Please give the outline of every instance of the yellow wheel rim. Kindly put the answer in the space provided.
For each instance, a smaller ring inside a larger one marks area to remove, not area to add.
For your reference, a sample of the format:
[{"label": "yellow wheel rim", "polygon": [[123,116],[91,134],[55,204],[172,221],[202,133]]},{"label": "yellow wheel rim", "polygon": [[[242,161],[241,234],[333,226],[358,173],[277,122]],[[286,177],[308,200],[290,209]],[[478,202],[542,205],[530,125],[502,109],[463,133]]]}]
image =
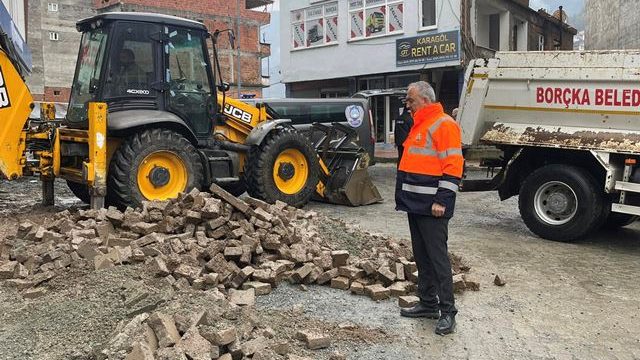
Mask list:
[{"label": "yellow wheel rim", "polygon": [[175,153],[168,151],[158,151],[148,155],[142,162],[138,169],[137,176],[138,187],[142,195],[149,200],[165,200],[177,197],[180,192],[185,192],[188,180],[188,174],[186,166],[180,157]]},{"label": "yellow wheel rim", "polygon": [[309,174],[309,169],[307,160],[303,154],[298,149],[288,149],[281,152],[276,159],[273,169],[273,176],[277,189],[285,194],[292,195],[297,193],[303,189],[307,181]]}]

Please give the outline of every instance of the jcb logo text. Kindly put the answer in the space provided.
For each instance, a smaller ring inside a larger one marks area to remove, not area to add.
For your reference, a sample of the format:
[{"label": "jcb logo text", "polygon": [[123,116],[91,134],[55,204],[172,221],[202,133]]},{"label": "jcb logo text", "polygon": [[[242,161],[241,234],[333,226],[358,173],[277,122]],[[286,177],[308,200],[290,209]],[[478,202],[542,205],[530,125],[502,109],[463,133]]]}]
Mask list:
[{"label": "jcb logo text", "polygon": [[241,120],[248,123],[251,123],[252,118],[251,114],[231,105],[227,104],[226,105],[224,111],[225,114]]},{"label": "jcb logo text", "polygon": [[6,87],[6,86],[1,66],[0,69],[0,109],[9,107],[11,106],[8,91]]}]

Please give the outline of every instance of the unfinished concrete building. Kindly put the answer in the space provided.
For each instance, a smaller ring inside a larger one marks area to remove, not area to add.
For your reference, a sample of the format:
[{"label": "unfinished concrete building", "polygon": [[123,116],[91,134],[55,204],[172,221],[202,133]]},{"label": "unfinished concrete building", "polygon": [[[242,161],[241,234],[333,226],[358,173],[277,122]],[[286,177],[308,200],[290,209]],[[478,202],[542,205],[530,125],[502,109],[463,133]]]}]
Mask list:
[{"label": "unfinished concrete building", "polygon": [[68,102],[70,94],[70,87],[73,80],[76,59],[80,41],[80,34],[76,31],[75,24],[77,20],[96,14],[91,0],[30,0],[28,6],[27,41],[33,55],[33,70],[31,76],[27,78],[27,83],[36,101]]}]

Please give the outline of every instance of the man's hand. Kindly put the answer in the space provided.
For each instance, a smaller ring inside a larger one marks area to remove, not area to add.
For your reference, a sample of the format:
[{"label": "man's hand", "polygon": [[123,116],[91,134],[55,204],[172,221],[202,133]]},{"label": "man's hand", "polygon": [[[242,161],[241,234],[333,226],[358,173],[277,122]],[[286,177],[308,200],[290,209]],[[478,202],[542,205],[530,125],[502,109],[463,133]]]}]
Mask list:
[{"label": "man's hand", "polygon": [[446,207],[437,203],[433,203],[432,208],[432,215],[437,218],[444,216],[446,209]]}]

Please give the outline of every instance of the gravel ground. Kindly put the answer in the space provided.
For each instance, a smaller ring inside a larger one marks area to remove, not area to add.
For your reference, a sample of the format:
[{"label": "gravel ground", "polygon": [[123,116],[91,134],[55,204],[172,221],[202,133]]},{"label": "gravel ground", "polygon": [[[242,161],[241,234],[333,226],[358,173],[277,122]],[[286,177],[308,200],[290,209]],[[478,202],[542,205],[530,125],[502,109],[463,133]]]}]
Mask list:
[{"label": "gravel ground", "polygon": [[[358,297],[341,297],[337,300],[330,289],[318,289],[313,302],[315,307],[327,310],[313,313],[320,318],[344,317],[369,326],[384,325],[398,340],[385,349],[401,349],[406,354],[420,354],[423,358],[476,359],[640,359],[640,303],[637,299],[638,285],[637,276],[640,270],[640,222],[619,231],[599,232],[580,242],[567,244],[543,240],[530,233],[519,216],[516,199],[500,202],[495,192],[459,194],[456,215],[450,225],[450,250],[463,257],[474,275],[481,280],[481,291],[465,293],[457,298],[459,310],[457,334],[442,338],[433,333],[434,321],[406,320],[399,317],[397,306],[391,302],[376,304],[369,302],[362,303]],[[405,214],[394,211],[393,193],[395,182],[395,165],[379,164],[369,170],[385,199],[384,203],[355,209],[318,203],[310,204],[310,208],[371,232],[402,238],[410,237]],[[279,302],[305,301],[297,293],[279,292],[268,301]],[[503,288],[491,284],[496,273],[508,282]],[[376,353],[361,359],[397,358]]]},{"label": "gravel ground", "polygon": [[[640,304],[635,297],[639,286],[635,277],[640,270],[640,224],[618,231],[597,233],[585,241],[569,244],[551,242],[537,238],[526,229],[517,212],[517,198],[500,203],[495,193],[460,194],[456,216],[451,223],[450,250],[464,258],[474,276],[481,281],[482,291],[466,293],[457,297],[459,310],[457,334],[445,337],[436,336],[432,331],[436,321],[405,319],[398,316],[398,308],[394,301],[373,302],[366,298],[323,287],[281,286],[268,296],[258,298],[258,317],[287,339],[299,327],[321,328],[334,334],[332,349],[313,353],[312,357],[326,359],[333,350],[340,350],[351,359],[640,359]],[[34,300],[24,300],[13,290],[0,286],[0,359],[86,359],[81,356],[108,340],[110,331],[126,316],[122,309],[122,284],[131,279],[159,288],[133,267],[121,267],[95,273],[73,273],[69,276],[55,279],[48,285],[48,296]],[[394,165],[380,164],[370,170],[386,201],[371,207],[351,208],[315,203],[308,208],[370,232],[406,239],[409,235],[405,214],[394,212],[393,195],[395,169]],[[16,224],[25,217],[38,222],[58,210],[81,205],[69,192],[63,182],[56,183],[58,198],[54,209],[41,207],[39,184],[30,178],[10,183],[0,181],[0,238],[15,231]],[[340,227],[328,226],[321,230],[355,253],[366,250],[362,237],[346,234]],[[207,298],[189,293],[172,294],[171,301],[161,307],[184,310],[206,305]],[[492,286],[494,274],[498,274],[508,282],[505,287]]]}]

